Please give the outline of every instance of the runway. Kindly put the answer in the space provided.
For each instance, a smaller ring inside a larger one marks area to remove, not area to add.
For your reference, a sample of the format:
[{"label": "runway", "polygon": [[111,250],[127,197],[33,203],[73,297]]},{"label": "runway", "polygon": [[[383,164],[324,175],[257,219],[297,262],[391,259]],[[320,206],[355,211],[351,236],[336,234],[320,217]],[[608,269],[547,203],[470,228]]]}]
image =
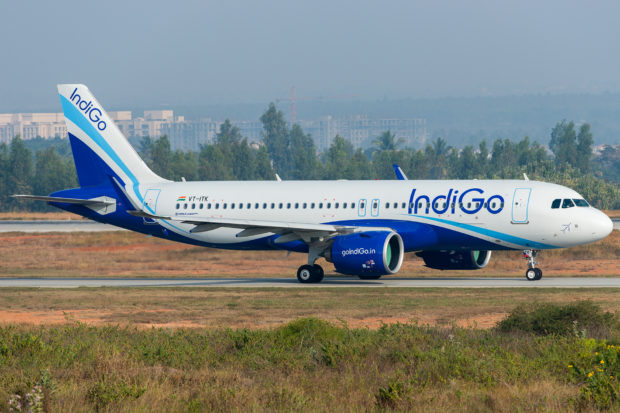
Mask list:
[{"label": "runway", "polygon": [[523,278],[388,278],[370,281],[347,277],[326,277],[320,284],[300,284],[295,277],[289,278],[255,278],[251,279],[237,278],[176,278],[172,279],[156,278],[0,278],[0,288],[67,288],[90,287],[119,287],[123,288],[148,287],[209,287],[232,288],[331,288],[335,287],[394,288],[620,288],[620,278],[588,278],[546,277],[539,281],[530,282]]},{"label": "runway", "polygon": [[104,224],[89,220],[0,220],[0,233],[16,232],[33,233],[62,232],[93,232],[116,231],[124,231],[124,229],[111,225]]}]

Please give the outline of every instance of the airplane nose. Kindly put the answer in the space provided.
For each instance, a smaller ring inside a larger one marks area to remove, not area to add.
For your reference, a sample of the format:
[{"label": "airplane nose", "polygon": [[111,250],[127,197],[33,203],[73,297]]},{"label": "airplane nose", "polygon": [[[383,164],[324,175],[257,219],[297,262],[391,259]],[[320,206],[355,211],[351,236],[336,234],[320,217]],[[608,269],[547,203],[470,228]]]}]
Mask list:
[{"label": "airplane nose", "polygon": [[606,214],[599,210],[599,215],[596,220],[594,224],[596,234],[600,236],[600,239],[604,238],[610,234],[613,230],[613,222]]}]

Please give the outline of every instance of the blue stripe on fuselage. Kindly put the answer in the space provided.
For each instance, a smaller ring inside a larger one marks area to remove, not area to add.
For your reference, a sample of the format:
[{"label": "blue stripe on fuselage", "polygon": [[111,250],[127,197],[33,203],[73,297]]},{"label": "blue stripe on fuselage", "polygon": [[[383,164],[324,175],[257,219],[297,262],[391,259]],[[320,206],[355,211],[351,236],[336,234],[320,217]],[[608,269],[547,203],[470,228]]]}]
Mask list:
[{"label": "blue stripe on fuselage", "polygon": [[539,249],[554,249],[559,247],[526,239],[496,231],[484,228],[482,228],[472,225],[444,219],[411,214],[410,216],[426,219],[450,225],[471,231],[483,235],[491,237],[514,244]]}]

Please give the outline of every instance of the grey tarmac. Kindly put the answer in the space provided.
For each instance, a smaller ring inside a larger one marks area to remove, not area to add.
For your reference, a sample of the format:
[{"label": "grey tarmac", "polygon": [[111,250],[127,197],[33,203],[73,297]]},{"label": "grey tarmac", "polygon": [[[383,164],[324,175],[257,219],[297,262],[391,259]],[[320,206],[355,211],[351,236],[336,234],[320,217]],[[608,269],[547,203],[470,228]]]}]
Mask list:
[{"label": "grey tarmac", "polygon": [[296,278],[148,278],[0,278],[0,288],[67,288],[90,287],[119,287],[123,288],[140,287],[190,287],[265,288],[281,287],[286,288],[331,288],[335,287],[432,288],[620,288],[620,277],[611,278],[557,277],[546,277],[539,281],[528,281],[524,278],[494,278],[490,277],[454,278],[449,277],[423,278],[387,278],[371,281],[348,277],[326,276],[322,283],[316,284],[300,284]]}]

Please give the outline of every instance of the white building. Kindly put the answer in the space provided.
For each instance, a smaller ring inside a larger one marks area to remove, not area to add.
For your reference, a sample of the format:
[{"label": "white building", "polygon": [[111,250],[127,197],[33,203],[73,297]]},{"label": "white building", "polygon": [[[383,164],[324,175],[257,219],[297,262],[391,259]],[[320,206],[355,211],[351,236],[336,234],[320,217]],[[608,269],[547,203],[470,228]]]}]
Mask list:
[{"label": "white building", "polygon": [[47,139],[58,137],[67,137],[67,131],[62,113],[19,113],[15,114],[0,114],[0,143],[9,143],[13,137],[19,135],[25,140],[40,137]]},{"label": "white building", "polygon": [[[327,116],[314,120],[301,120],[297,121],[305,132],[311,134],[319,151],[328,149],[336,135],[340,135],[356,148],[367,148],[382,133],[389,129],[398,139],[403,139],[403,147],[422,148],[427,140],[426,120],[418,118],[402,119],[374,119],[361,115],[342,118]],[[150,137],[156,139],[164,135],[168,136],[173,150],[198,151],[202,145],[213,143],[223,122],[207,118],[187,120],[182,116],[174,116],[173,110],[148,110],[143,112],[143,116],[134,118],[131,111],[107,112],[125,136],[131,139]],[[57,137],[67,137],[63,113],[20,113],[18,114],[0,114],[0,142],[8,143],[14,136],[19,135],[25,140],[40,137],[46,139]],[[230,121],[240,129],[241,135],[251,142],[262,142],[263,124],[259,121],[243,121]]]}]

